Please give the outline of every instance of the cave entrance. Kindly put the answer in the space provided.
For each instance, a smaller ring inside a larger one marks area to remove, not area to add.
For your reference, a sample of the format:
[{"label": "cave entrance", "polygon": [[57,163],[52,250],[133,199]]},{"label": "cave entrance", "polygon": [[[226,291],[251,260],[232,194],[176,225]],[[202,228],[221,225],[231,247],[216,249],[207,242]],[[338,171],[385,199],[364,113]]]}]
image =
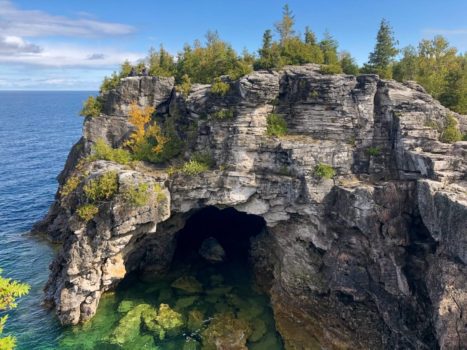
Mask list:
[{"label": "cave entrance", "polygon": [[192,215],[187,221],[183,229],[178,232],[176,237],[177,243],[173,261],[173,265],[178,266],[178,264],[201,263],[202,259],[215,264],[217,259],[219,264],[223,263],[230,264],[234,263],[239,264],[247,264],[250,250],[250,239],[263,231],[266,227],[264,219],[261,216],[251,215],[238,211],[233,208],[219,209],[216,207],[211,206],[200,210]]},{"label": "cave entrance", "polygon": [[[199,347],[217,349],[256,349],[283,350],[283,344],[281,338],[276,329],[274,317],[269,296],[256,288],[255,277],[260,273],[254,267],[256,247],[266,244],[268,232],[264,218],[240,212],[232,208],[221,209],[210,206],[190,213],[182,228],[177,216],[157,233],[149,238],[160,238],[141,242],[139,252],[147,251],[141,256],[157,263],[165,251],[171,258],[171,263],[164,274],[156,269],[142,270],[125,278],[116,290],[114,307],[118,310],[134,310],[134,305],[146,305],[141,307],[153,308],[159,316],[145,324],[144,318],[139,329],[139,336],[153,336],[148,340],[163,349],[199,349]],[[161,333],[160,323],[166,322],[168,328]],[[175,327],[173,321],[180,320],[180,324]],[[117,324],[122,324],[127,321],[120,319]],[[163,246],[159,249],[158,242],[164,242]],[[165,233],[169,239],[163,239]]]}]

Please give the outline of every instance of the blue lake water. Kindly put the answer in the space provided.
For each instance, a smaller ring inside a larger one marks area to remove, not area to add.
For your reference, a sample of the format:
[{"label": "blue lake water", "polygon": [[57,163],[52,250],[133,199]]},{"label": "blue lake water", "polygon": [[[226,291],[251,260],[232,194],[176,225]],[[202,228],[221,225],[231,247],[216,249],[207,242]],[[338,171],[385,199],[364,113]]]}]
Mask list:
[{"label": "blue lake water", "polygon": [[[205,263],[175,265],[169,274],[153,282],[141,280],[136,276],[130,278],[113,293],[106,294],[102,299],[95,318],[82,326],[61,328],[55,314],[41,305],[43,290],[49,271],[48,266],[57,250],[43,238],[28,233],[34,223],[44,216],[53,200],[57,187],[56,177],[62,169],[70,149],[81,135],[83,119],[78,115],[83,102],[93,92],[0,92],[0,267],[4,269],[3,275],[32,285],[30,294],[20,299],[18,308],[11,312],[4,333],[16,336],[18,350],[38,350],[53,349],[68,350],[121,349],[176,350],[197,348],[209,333],[206,328],[211,320],[239,318],[248,322],[251,335],[248,339],[248,347],[252,350],[283,350],[281,338],[276,332],[272,310],[268,298],[254,289],[248,264],[231,261],[215,267]],[[112,340],[125,324],[122,305],[140,305],[141,303],[155,307],[166,304],[178,311],[183,319],[189,319],[190,314],[201,314],[202,325],[194,331],[189,325],[170,339],[163,339],[150,334],[144,329],[136,329],[131,339],[116,347]],[[188,276],[199,279],[203,289],[188,298],[172,285],[176,279]],[[187,347],[196,343],[196,347]]]},{"label": "blue lake water", "polygon": [[48,276],[48,266],[54,254],[54,248],[42,239],[27,234],[31,226],[45,214],[54,197],[57,186],[56,177],[61,170],[71,147],[81,136],[83,118],[78,115],[83,102],[92,92],[4,92],[0,93],[0,266],[3,270],[3,276],[18,279],[31,285],[31,291],[29,295],[21,299],[18,308],[10,313],[5,332],[14,334],[17,338],[18,344],[17,349],[53,349],[61,333],[59,326],[53,314],[41,306],[42,290]]}]

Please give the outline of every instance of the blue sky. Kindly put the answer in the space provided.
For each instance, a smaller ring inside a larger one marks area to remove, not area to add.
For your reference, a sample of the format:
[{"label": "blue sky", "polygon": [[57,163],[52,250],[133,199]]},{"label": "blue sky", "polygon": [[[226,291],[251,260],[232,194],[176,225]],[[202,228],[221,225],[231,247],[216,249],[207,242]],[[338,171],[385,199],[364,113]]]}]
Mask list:
[{"label": "blue sky", "polygon": [[[115,0],[0,0],[0,89],[71,90],[96,90],[104,76],[110,74],[126,58],[135,61],[144,56],[149,47],[163,43],[167,50],[175,54],[182,48],[184,43],[203,37],[208,30],[216,30],[239,51],[245,48],[255,52],[260,45],[263,32],[280,19],[282,7],[286,1],[240,0],[233,1],[215,0],[180,1],[136,0],[131,1]],[[461,0],[332,0],[308,1],[291,0],[287,2],[295,14],[296,30],[302,32],[307,24],[320,37],[327,28],[338,41],[340,50],[350,51],[360,64],[365,62],[373,47],[380,20],[384,17],[390,21],[401,47],[441,34],[462,52],[467,51],[467,0]]]}]

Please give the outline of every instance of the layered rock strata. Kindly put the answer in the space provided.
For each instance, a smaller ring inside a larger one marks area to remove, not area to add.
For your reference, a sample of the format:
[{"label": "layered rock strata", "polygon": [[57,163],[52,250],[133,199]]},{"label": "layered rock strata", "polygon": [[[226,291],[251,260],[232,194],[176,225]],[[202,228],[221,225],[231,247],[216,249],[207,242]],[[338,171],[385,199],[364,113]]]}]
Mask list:
[{"label": "layered rock strata", "polygon": [[[193,212],[207,206],[229,207],[264,218],[267,229],[251,241],[251,258],[260,284],[271,296],[278,329],[288,349],[462,349],[467,345],[467,160],[467,141],[450,144],[438,142],[440,131],[431,125],[445,125],[448,114],[459,118],[461,130],[466,133],[465,116],[459,116],[443,107],[416,84],[382,80],[374,75],[321,75],[318,66],[287,67],[277,72],[259,71],[229,83],[230,89],[224,97],[211,93],[209,85],[194,85],[187,97],[175,90],[173,78],[135,77],[123,79],[119,87],[103,95],[103,116],[85,120],[82,139],[74,147],[59,179],[61,186],[72,176],[80,175],[81,182],[72,195],[57,197],[47,216],[36,228],[63,245],[52,265],[45,298],[54,305],[62,324],[75,324],[93,317],[102,293],[113,288],[132,270],[145,269],[158,273],[169,266],[176,246],[176,234]],[[79,161],[89,154],[94,143],[101,138],[114,147],[122,146],[134,129],[127,119],[131,102],[157,108],[156,120],[162,123],[170,121],[185,144],[184,150],[173,163],[188,160],[194,152],[208,152],[216,165],[210,170],[193,177],[182,173],[168,174],[167,167],[143,164],[130,167],[102,160],[84,164]],[[119,188],[140,182],[160,186],[164,196],[153,194],[143,207],[132,207],[120,196],[102,204],[97,215],[87,223],[79,219],[75,210],[83,200],[85,184],[109,169],[117,172]],[[287,120],[288,134],[280,138],[267,135],[267,116],[273,112]],[[318,164],[331,164],[336,174],[332,179],[318,178],[315,169]]]}]

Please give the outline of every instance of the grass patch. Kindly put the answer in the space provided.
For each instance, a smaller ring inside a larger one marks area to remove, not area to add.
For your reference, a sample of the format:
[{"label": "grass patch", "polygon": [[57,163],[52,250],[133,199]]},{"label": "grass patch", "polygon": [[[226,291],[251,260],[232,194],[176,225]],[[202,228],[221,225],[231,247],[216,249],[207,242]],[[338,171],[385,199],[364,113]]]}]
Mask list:
[{"label": "grass patch", "polygon": [[319,72],[324,75],[329,75],[338,74],[342,73],[342,69],[340,65],[336,64],[331,64],[329,65],[322,65],[320,68]]},{"label": "grass patch", "polygon": [[116,150],[106,143],[104,139],[100,138],[96,142],[92,147],[91,151],[91,155],[89,158],[90,161],[99,160],[103,160],[112,161],[121,164],[126,165],[132,161],[132,157],[130,153],[126,150],[118,148]]},{"label": "grass patch", "polygon": [[167,198],[165,193],[162,188],[160,184],[156,183],[154,187],[154,191],[156,195],[156,199],[158,203],[165,201]]},{"label": "grass patch", "polygon": [[94,204],[85,204],[79,207],[78,207],[76,211],[78,216],[84,221],[87,222],[89,221],[96,216],[99,210],[99,208]]},{"label": "grass patch", "polygon": [[370,147],[367,149],[367,153],[371,156],[376,156],[380,155],[381,152],[379,148],[377,147]]},{"label": "grass patch", "polygon": [[180,170],[181,173],[191,176],[197,175],[201,173],[205,172],[209,170],[209,165],[195,160],[190,160],[184,164]]},{"label": "grass patch", "polygon": [[75,191],[75,190],[78,186],[81,180],[80,179],[78,176],[70,176],[62,187],[60,191],[60,195],[64,197],[69,195],[73,192]]},{"label": "grass patch", "polygon": [[314,172],[314,176],[320,179],[329,179],[333,178],[336,174],[335,170],[331,165],[323,163],[318,163],[315,167]]},{"label": "grass patch", "polygon": [[288,130],[286,121],[283,117],[277,114],[272,113],[267,116],[267,128],[266,132],[268,136],[274,136],[278,137],[286,135]]},{"label": "grass patch", "polygon": [[136,185],[131,186],[123,191],[123,196],[124,200],[132,206],[136,207],[140,207],[144,206],[149,202],[150,196],[149,185],[145,183],[141,183]]},{"label": "grass patch", "polygon": [[118,192],[118,177],[117,172],[113,171],[109,171],[100,176],[99,178],[91,180],[85,185],[83,189],[86,196],[90,201],[95,202],[99,201],[108,200],[112,198],[114,194]]},{"label": "grass patch", "polygon": [[225,120],[234,118],[235,114],[235,110],[233,108],[230,108],[226,109],[220,109],[220,110],[213,113],[212,115],[215,119],[220,120]]}]

